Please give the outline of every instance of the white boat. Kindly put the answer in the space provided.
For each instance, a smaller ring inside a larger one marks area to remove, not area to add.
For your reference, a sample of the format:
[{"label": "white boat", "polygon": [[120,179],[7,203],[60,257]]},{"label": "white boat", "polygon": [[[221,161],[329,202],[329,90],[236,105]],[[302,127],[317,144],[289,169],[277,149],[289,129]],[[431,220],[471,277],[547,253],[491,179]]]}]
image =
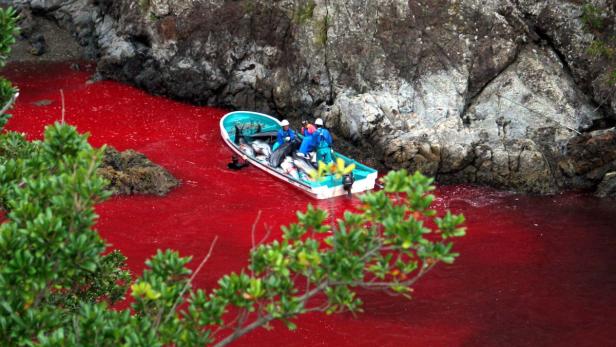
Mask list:
[{"label": "white boat", "polygon": [[290,184],[317,199],[326,199],[347,194],[357,193],[373,189],[377,178],[377,170],[373,169],[339,153],[335,152],[333,157],[343,159],[346,165],[355,164],[355,168],[349,177],[337,178],[333,175],[327,176],[320,180],[313,180],[306,175],[294,177],[280,167],[273,167],[265,156],[256,155],[242,146],[250,145],[254,137],[270,137],[282,127],[279,121],[274,117],[261,113],[245,111],[237,111],[225,114],[220,121],[220,129],[223,140],[237,155],[256,167]]}]

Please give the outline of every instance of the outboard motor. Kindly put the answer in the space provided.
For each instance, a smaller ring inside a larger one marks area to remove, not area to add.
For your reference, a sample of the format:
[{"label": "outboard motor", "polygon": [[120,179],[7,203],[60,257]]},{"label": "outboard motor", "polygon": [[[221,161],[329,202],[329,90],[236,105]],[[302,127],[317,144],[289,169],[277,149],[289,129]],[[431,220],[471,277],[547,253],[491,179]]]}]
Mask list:
[{"label": "outboard motor", "polygon": [[352,173],[345,175],[342,177],[343,188],[347,193],[350,198],[352,194],[352,192],[351,194],[352,188],[352,186],[354,182],[355,181]]}]

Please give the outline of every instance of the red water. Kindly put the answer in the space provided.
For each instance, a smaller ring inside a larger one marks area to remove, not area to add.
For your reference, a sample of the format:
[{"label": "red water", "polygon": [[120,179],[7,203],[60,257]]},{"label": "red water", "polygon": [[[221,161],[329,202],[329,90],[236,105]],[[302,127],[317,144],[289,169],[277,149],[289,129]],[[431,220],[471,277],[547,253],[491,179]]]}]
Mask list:
[{"label": "red water", "polygon": [[[418,283],[413,301],[371,293],[362,293],[366,312],[355,317],[349,314],[329,316],[312,314],[299,318],[297,331],[291,333],[279,325],[272,331],[259,330],[238,341],[235,346],[597,346],[614,345],[616,320],[616,204],[582,195],[569,194],[552,197],[532,197],[499,192],[485,188],[450,186],[437,189],[437,207],[464,213],[468,220],[469,235],[455,244],[461,256],[453,266],[440,266]],[[66,64],[26,65],[11,65],[3,72],[21,88],[21,94],[8,128],[25,132],[32,138],[40,138],[45,125],[61,118],[60,89],[64,90],[66,102],[66,121],[91,134],[91,143],[97,146],[107,143],[121,149],[132,148],[144,153],[183,181],[183,185],[165,198],[140,196],[114,198],[97,207],[101,216],[98,227],[105,240],[128,255],[130,268],[138,274],[142,269],[144,260],[160,248],[172,248],[201,260],[215,236],[219,237],[213,256],[197,279],[197,286],[211,287],[222,273],[239,270],[245,265],[250,243],[250,231],[259,210],[263,212],[257,229],[261,233],[271,227],[273,237],[279,236],[279,226],[293,220],[295,210],[304,208],[308,202],[341,211],[352,206],[353,202],[343,198],[327,202],[318,202],[252,167],[235,173],[225,168],[231,154],[220,139],[218,121],[225,110],[188,105],[149,95],[129,86],[113,82],[85,83],[92,70],[74,72]],[[34,102],[51,99],[50,105],[36,106]]]}]

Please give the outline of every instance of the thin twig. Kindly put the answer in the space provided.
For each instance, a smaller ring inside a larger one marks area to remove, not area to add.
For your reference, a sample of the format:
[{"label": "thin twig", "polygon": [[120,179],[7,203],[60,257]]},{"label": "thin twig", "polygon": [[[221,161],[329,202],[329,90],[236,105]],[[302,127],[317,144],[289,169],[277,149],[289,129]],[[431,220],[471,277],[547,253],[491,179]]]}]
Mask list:
[{"label": "thin twig", "polygon": [[[197,275],[201,270],[205,264],[209,259],[212,253],[218,238],[216,235],[211,244],[208,252],[194,272],[178,296],[173,306],[170,310],[167,316],[163,322],[163,324],[167,322],[172,316],[180,302],[182,297],[193,281]],[[159,319],[154,327],[158,327]]]},{"label": "thin twig", "polygon": [[248,313],[247,309],[243,309],[239,315],[238,316],[237,325],[236,323],[236,328],[240,328],[244,323],[248,317]]},{"label": "thin twig", "polygon": [[308,271],[307,275],[305,276],[306,280],[306,287],[305,292],[309,292],[308,291],[310,287],[310,277],[312,273],[311,268],[309,268]]},{"label": "thin twig", "polygon": [[269,238],[272,229],[267,224],[266,227],[266,232],[262,239],[257,243],[257,246],[262,244]]},{"label": "thin twig", "polygon": [[[250,324],[242,328],[236,330],[230,335],[216,344],[214,347],[221,347],[225,346],[234,341],[238,338],[244,335],[261,326],[262,326],[275,319],[271,314],[267,315],[259,318]],[[328,281],[326,280],[321,283],[321,284],[305,294],[299,298],[299,302],[306,302],[320,292],[325,289],[328,285]]]},{"label": "thin twig", "polygon": [[[248,324],[242,327],[244,321],[247,317],[242,315],[238,315],[239,323],[231,333],[213,346],[216,347],[223,347],[233,342],[242,336],[278,318],[289,319],[303,313],[322,311],[327,309],[329,305],[318,306],[306,308],[308,301],[329,286],[347,285],[373,289],[385,290],[390,288],[393,283],[387,282],[374,282],[374,280],[369,282],[361,281],[352,282],[346,281],[332,281],[328,279],[324,279],[313,288],[309,290],[310,280],[309,279],[309,273],[306,277],[306,290],[303,295],[296,298],[305,309],[299,312],[292,312],[281,317],[274,318],[271,314],[261,315],[260,308],[257,313],[258,317]],[[383,240],[379,238],[374,247],[366,251],[359,259],[363,261],[372,257],[384,250],[399,250],[395,247],[383,247]],[[433,267],[437,264],[435,263],[426,266],[422,264],[418,274],[414,277],[408,280],[398,283],[400,285],[411,286]],[[336,248],[336,244],[333,245],[333,252]],[[270,298],[270,302],[273,303],[273,298]],[[253,246],[254,244],[254,234],[253,236]]]},{"label": "thin twig", "polygon": [[76,344],[79,345],[80,345],[80,331],[78,323],[77,315],[73,315],[73,326],[75,333]]},{"label": "thin twig", "polygon": [[[262,211],[260,210],[259,210],[256,217],[251,229],[251,246],[252,246],[250,251],[251,263],[254,261],[254,255],[253,253],[257,245],[255,243],[255,232],[257,224],[261,216]],[[254,276],[254,274],[251,266],[250,269],[251,276]]]},{"label": "thin twig", "polygon": [[60,89],[61,99],[61,103],[62,107],[61,112],[61,124],[65,124],[65,100],[64,96],[63,89]]},{"label": "thin twig", "polygon": [[[335,285],[339,284],[344,285],[356,286],[368,289],[381,289],[390,287],[394,283],[388,282],[371,282],[358,281],[354,282],[336,282],[331,284]],[[421,268],[418,274],[414,277],[408,280],[397,283],[400,285],[407,286],[407,287],[412,285],[415,283],[435,266],[438,263],[433,263],[429,265]]]},{"label": "thin twig", "polygon": [[239,314],[236,314],[233,319],[223,325],[220,325],[212,334],[212,336],[216,336],[220,331],[225,331],[223,330],[231,329],[232,326],[235,325],[239,318]]},{"label": "thin twig", "polygon": [[326,305],[318,306],[304,309],[303,313],[320,312],[325,312],[329,306],[327,303]]},{"label": "thin twig", "polygon": [[257,214],[257,216],[252,226],[251,233],[252,246],[251,251],[254,251],[255,247],[256,249],[255,238],[255,232],[257,224],[261,216],[262,211],[260,209]]}]

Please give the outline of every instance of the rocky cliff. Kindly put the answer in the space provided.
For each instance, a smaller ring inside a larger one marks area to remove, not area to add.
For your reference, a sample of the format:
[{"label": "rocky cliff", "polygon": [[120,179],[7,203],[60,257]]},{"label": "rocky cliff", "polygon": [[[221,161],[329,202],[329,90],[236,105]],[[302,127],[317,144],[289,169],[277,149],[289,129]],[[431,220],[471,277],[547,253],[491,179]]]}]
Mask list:
[{"label": "rocky cliff", "polygon": [[[388,167],[418,169],[445,182],[472,182],[537,193],[549,193],[568,188],[596,187],[607,173],[616,170],[613,128],[616,118],[616,3],[610,0],[577,1],[535,0],[432,0],[428,1],[376,0],[87,0],[18,0],[13,3],[36,15],[47,16],[69,29],[98,61],[98,71],[102,76],[132,83],[151,92],[201,104],[210,104],[272,113],[295,119],[322,116],[335,133]],[[590,140],[594,149],[586,150]]]}]

